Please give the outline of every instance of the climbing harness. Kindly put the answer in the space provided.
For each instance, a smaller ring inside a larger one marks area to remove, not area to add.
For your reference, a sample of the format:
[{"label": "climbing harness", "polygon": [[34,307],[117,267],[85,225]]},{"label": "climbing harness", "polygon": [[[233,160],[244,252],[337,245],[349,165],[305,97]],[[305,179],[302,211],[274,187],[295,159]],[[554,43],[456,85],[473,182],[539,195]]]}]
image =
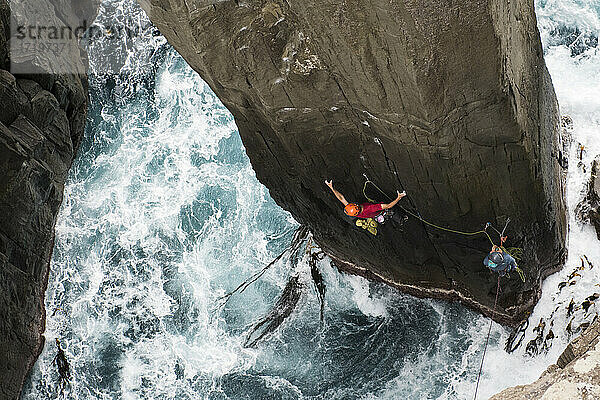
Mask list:
[{"label": "climbing harness", "polygon": [[[488,331],[485,344],[481,362],[478,374],[475,392],[474,396],[474,400],[476,400],[477,393],[483,366],[486,353],[491,332],[491,330],[493,321],[490,317],[490,322]],[[495,314],[497,303],[498,297],[500,290],[500,276],[498,276],[497,287],[492,316]]]},{"label": "climbing harness", "polygon": [[[489,256],[487,265],[490,270],[495,271],[494,268],[499,264],[504,261],[504,252],[516,260],[520,262],[523,251],[523,249],[514,247],[508,248],[504,247],[504,244],[507,239],[505,232],[510,220],[508,217],[502,232],[500,232],[488,222],[486,227],[490,227],[498,233],[500,238],[500,246],[495,246],[496,250],[489,254],[495,253],[493,255]],[[522,282],[525,282],[525,277],[522,269],[515,265],[513,269],[517,271]],[[500,277],[505,277],[510,278],[509,271],[498,271]],[[497,258],[497,253],[501,253],[498,261]]]},{"label": "climbing harness", "polygon": [[393,215],[393,211],[389,210],[385,210],[379,214],[374,218],[379,224],[384,224],[389,218],[390,220]]},{"label": "climbing harness", "polygon": [[360,218],[356,220],[355,225],[366,230],[373,235],[377,235],[377,228],[380,224],[384,224],[387,220],[392,218],[393,211],[389,210],[384,210],[376,216],[372,218],[368,218],[364,219]]}]

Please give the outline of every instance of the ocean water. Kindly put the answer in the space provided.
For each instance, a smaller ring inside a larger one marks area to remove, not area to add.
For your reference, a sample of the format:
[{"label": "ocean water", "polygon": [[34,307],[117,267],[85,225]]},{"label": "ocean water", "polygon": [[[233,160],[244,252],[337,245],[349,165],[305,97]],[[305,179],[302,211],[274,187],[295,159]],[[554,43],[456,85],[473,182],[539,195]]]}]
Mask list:
[{"label": "ocean water", "polygon": [[[300,250],[297,263],[286,256],[272,266],[260,279],[219,308],[219,298],[259,271],[285,249],[298,226],[288,213],[278,207],[255,177],[231,116],[210,89],[154,29],[133,0],[104,0],[97,23],[114,34],[89,39],[91,103],[85,137],[70,175],[56,229],[56,241],[46,299],[47,318],[46,345],[23,391],[22,399],[40,400],[59,397],[55,337],[61,340],[73,374],[63,396],[78,399],[472,399],[489,320],[456,304],[412,298],[387,287],[337,272],[326,258],[317,263],[326,285],[324,319],[320,322],[318,297],[312,282],[308,256]],[[600,291],[600,249],[593,228],[576,220],[574,209],[582,197],[592,158],[600,152],[600,56],[596,47],[600,30],[600,0],[537,1],[536,8],[547,62],[563,113],[574,120],[567,190],[570,222],[569,257],[565,268],[545,281],[542,298],[532,315],[521,346],[510,354],[503,350],[510,332],[494,323],[477,398],[485,398],[509,386],[531,382],[553,363],[581,324],[592,319],[600,307],[577,308],[589,295]],[[253,326],[270,311],[292,276],[298,279],[299,301],[292,313],[277,330],[253,347],[243,346]],[[546,340],[547,349],[533,356],[526,346],[539,335],[533,329],[544,319],[543,340],[551,328],[555,338]],[[125,25],[131,34],[116,34]],[[595,267],[582,263],[584,254]],[[580,161],[579,144],[586,146]]]}]

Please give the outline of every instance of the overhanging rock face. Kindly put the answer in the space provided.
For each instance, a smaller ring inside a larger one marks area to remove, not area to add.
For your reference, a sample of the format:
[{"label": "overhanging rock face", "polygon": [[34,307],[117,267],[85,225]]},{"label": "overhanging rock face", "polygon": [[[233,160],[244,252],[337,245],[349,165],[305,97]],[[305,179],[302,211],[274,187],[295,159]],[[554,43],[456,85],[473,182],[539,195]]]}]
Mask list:
[{"label": "overhanging rock face", "polygon": [[[345,1],[341,0],[260,1],[139,0],[149,16],[176,49],[198,71],[233,114],[254,169],[279,205],[290,211],[299,222],[309,225],[320,245],[346,269],[386,281],[416,295],[456,299],[489,314],[494,300],[496,280],[481,264],[490,244],[484,236],[462,236],[434,229],[412,218],[401,227],[393,223],[383,225],[375,238],[344,217],[342,209],[323,182],[328,177],[349,200],[362,202],[363,173],[389,194],[405,188],[410,196],[401,202],[437,224],[465,231],[478,231],[489,221],[499,226],[510,216],[509,246],[524,247],[527,259],[522,263],[527,279],[523,285],[516,276],[503,280],[497,320],[512,324],[522,318],[538,299],[542,279],[558,268],[564,258],[566,223],[562,175],[558,161],[561,148],[558,127],[558,107],[550,78],[545,66],[532,1],[465,1],[461,2],[402,0]],[[374,191],[371,197],[386,198]]]}]

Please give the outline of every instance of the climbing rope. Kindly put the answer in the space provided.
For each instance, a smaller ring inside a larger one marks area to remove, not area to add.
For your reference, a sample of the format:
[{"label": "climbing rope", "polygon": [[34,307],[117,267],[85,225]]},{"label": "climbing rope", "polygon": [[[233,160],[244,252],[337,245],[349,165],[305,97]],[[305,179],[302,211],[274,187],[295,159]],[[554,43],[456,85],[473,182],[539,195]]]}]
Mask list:
[{"label": "climbing rope", "polygon": [[516,268],[515,266],[515,269],[519,275],[519,276],[523,283],[525,282],[525,278],[524,273],[520,267],[519,269],[518,265]]},{"label": "climbing rope", "polygon": [[[505,236],[505,232],[510,221],[510,218],[508,217],[502,232],[500,232],[492,226],[495,231],[499,233],[501,242],[500,248],[518,261],[520,261],[523,253],[523,249],[515,247],[508,248],[508,249],[504,247],[504,243],[508,237]],[[525,277],[522,269],[517,266],[516,265],[515,269],[519,275],[519,276],[523,283],[525,282]]]},{"label": "climbing rope", "polygon": [[[523,249],[516,247],[505,248],[504,243],[508,237],[504,235],[510,221],[508,217],[502,232],[498,231],[491,223],[487,223],[483,230],[472,232],[467,232],[440,226],[424,219],[419,213],[418,215],[414,213],[402,206],[398,205],[403,211],[422,222],[437,229],[449,232],[466,236],[474,236],[480,234],[484,234],[493,246],[495,244],[487,232],[487,228],[490,227],[497,232],[500,238],[500,248],[518,261],[520,261],[523,253]],[[394,200],[389,196],[364,174],[363,175],[366,179],[363,188],[363,195],[369,202],[376,203],[376,201],[372,199],[366,194],[367,184],[371,184],[375,188],[383,195],[390,200]],[[519,275],[520,279],[525,283],[525,277],[521,268],[517,267],[515,269]]]},{"label": "climbing rope", "polygon": [[[443,227],[428,221],[403,207],[399,206],[403,211],[424,223],[437,229],[457,234],[468,236],[473,236],[484,233],[492,245],[496,245],[486,231],[489,226],[498,233],[500,238],[500,248],[520,261],[524,249],[513,247],[507,249],[503,247],[507,237],[504,235],[511,218],[508,218],[502,231],[499,231],[488,222],[483,230],[472,232],[467,232]],[[476,387],[474,396],[474,400],[476,400],[477,393],[480,380],[485,357],[490,337],[493,321],[491,318],[478,374]],[[379,191],[383,195],[392,201],[391,196],[389,196],[365,175],[366,180],[363,186],[363,194],[369,202],[376,203],[376,201],[368,197],[366,190],[369,183]],[[496,292],[492,315],[493,316],[496,311],[498,298],[500,290],[500,275],[498,275]],[[523,282],[525,282],[523,271],[517,267],[515,268]]]},{"label": "climbing rope", "polygon": [[[474,400],[476,400],[477,393],[481,375],[485,357],[491,332],[493,321],[490,317],[490,323],[486,340],[483,353],[481,362],[478,374],[476,387],[474,396]],[[500,287],[500,276],[498,276],[497,287],[494,305],[493,309],[492,316],[495,314]]]},{"label": "climbing rope", "polygon": [[[481,234],[487,235],[486,236],[492,245],[495,244],[489,235],[486,230],[488,226],[492,225],[488,223],[484,229],[478,231],[472,232],[467,232],[448,228],[438,225],[426,220],[419,215],[416,214],[402,206],[398,205],[400,208],[408,214],[426,224],[437,229],[457,234],[468,236],[473,236]],[[378,191],[392,201],[391,197],[390,197],[373,182],[367,178],[363,186],[363,194],[369,202],[376,203],[376,201],[368,197],[366,193],[367,184],[371,183],[370,184],[378,190]]]}]

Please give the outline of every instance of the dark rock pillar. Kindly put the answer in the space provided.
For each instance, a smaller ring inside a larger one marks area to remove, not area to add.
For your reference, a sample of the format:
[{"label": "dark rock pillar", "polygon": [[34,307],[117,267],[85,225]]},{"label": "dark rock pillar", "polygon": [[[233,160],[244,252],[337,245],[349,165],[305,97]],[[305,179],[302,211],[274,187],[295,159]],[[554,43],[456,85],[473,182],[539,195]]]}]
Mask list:
[{"label": "dark rock pillar", "polygon": [[[0,0],[0,268],[0,399],[17,399],[26,376],[43,348],[45,323],[44,296],[47,284],[50,260],[54,243],[54,226],[63,195],[65,179],[84,130],[87,107],[87,77],[79,73],[85,70],[78,45],[74,40],[58,55],[62,62],[77,66],[73,74],[54,74],[45,67],[57,67],[53,61],[42,57],[39,51],[24,51],[11,53],[27,63],[29,74],[12,74],[8,48],[10,13],[19,22],[42,23],[52,17],[71,27],[84,18],[93,19],[93,1],[62,2],[58,0],[12,1],[10,10],[6,0]],[[47,15],[47,10],[55,10],[56,16]],[[13,65],[18,71],[19,65]]]},{"label": "dark rock pillar", "polygon": [[[484,236],[468,237],[433,229],[412,218],[401,228],[393,224],[383,226],[376,238],[353,225],[322,181],[328,177],[349,200],[363,201],[362,189],[365,173],[390,195],[405,188],[410,195],[401,203],[440,225],[466,231],[478,231],[489,221],[500,227],[509,216],[508,245],[524,247],[526,259],[521,264],[528,280],[503,279],[497,320],[509,323],[519,321],[538,300],[542,279],[559,268],[564,258],[566,225],[562,175],[559,166],[558,106],[544,61],[532,1],[482,1],[401,0],[347,1],[339,0],[243,1],[139,0],[155,24],[187,61],[198,71],[233,114],[254,169],[279,205],[290,211],[299,222],[309,225],[320,245],[345,269],[383,280],[415,295],[456,299],[489,315],[497,280],[481,264],[490,244]],[[371,196],[385,202],[387,198],[375,192]]]}]

